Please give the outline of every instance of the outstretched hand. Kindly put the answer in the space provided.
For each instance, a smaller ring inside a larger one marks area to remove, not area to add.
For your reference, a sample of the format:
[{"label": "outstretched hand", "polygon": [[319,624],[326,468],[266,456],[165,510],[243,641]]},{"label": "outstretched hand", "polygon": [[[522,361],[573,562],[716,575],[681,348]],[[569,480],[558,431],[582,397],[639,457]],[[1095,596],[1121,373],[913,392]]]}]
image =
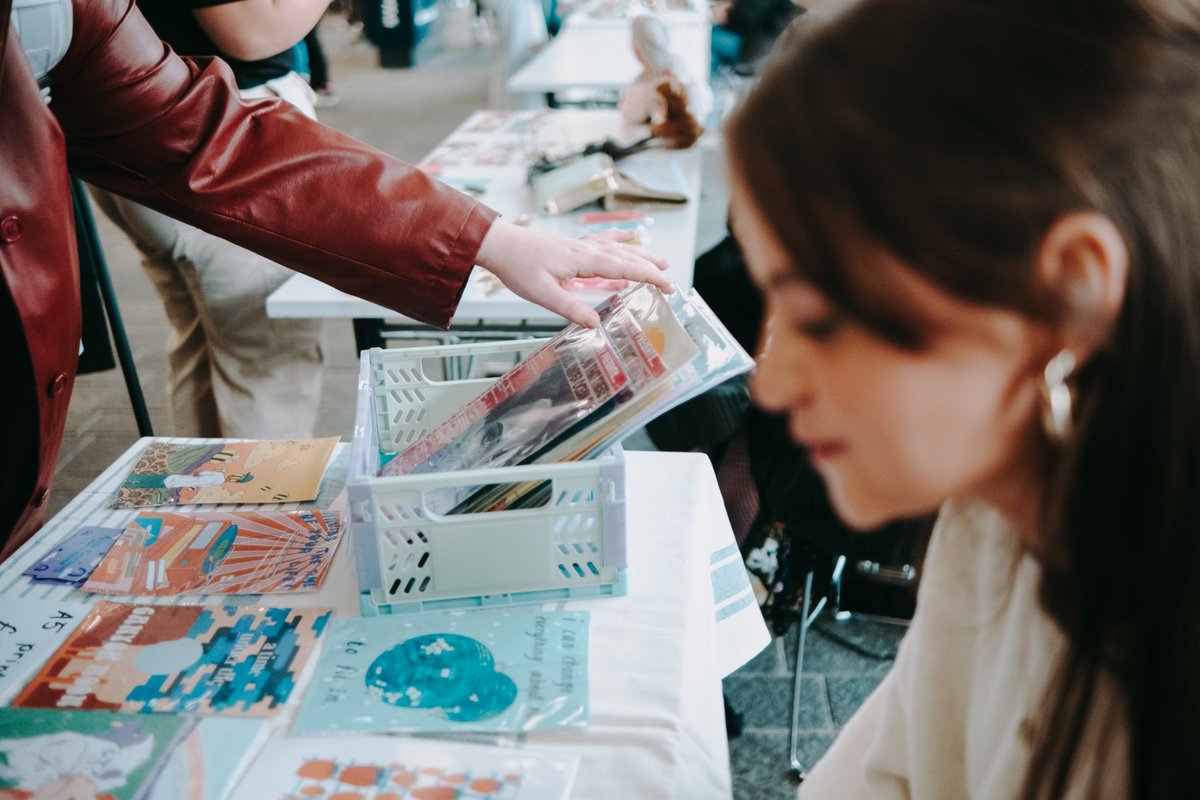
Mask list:
[{"label": "outstretched hand", "polygon": [[516,294],[581,325],[595,328],[600,320],[594,309],[565,287],[576,278],[603,278],[616,281],[615,288],[623,281],[648,282],[669,293],[673,289],[665,274],[666,262],[635,246],[624,244],[636,235],[631,231],[611,230],[578,239],[569,239],[536,231],[499,220],[489,229],[482,243],[476,260]]}]

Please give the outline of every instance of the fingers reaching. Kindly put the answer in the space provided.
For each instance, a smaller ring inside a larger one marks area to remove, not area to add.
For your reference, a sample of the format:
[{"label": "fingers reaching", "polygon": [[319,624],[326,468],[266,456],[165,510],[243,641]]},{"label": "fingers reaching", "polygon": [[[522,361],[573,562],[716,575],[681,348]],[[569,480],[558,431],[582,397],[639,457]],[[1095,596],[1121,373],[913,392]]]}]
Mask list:
[{"label": "fingers reaching", "polygon": [[674,290],[664,271],[668,263],[636,246],[625,244],[634,235],[629,231],[607,231],[580,239],[567,239],[519,227],[500,221],[493,225],[484,239],[477,257],[478,263],[492,272],[511,291],[572,321],[591,327],[598,325],[598,316],[585,302],[571,295],[567,289],[573,281],[598,279],[616,284],[626,281],[648,282],[668,293]]},{"label": "fingers reaching", "polygon": [[527,298],[558,314],[571,322],[576,323],[588,328],[596,328],[600,325],[599,315],[590,305],[560,286],[556,285],[549,285]]}]

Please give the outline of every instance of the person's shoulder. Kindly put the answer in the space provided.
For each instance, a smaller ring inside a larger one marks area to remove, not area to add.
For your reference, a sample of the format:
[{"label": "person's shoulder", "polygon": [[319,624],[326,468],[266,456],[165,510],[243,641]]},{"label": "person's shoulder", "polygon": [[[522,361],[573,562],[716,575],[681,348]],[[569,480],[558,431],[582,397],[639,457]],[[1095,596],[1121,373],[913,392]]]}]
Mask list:
[{"label": "person's shoulder", "polygon": [[1007,602],[1019,565],[1028,556],[1014,527],[1001,513],[991,506],[978,500],[963,498],[949,501],[942,508],[931,536],[928,550],[921,571],[919,603],[941,609],[938,613],[959,618],[964,622],[979,621],[981,615],[989,617],[995,614],[998,603]]}]

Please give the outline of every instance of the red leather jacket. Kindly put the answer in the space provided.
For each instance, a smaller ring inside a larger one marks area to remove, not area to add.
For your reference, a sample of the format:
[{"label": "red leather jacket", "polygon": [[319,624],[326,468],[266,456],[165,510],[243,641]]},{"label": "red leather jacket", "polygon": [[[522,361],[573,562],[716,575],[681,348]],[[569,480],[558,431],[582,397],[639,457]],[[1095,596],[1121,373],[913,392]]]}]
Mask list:
[{"label": "red leather jacket", "polygon": [[6,389],[0,412],[0,542],[8,534],[4,557],[36,530],[54,471],[76,367],[80,335],[78,275],[67,173],[167,213],[342,289],[434,325],[448,325],[481,242],[496,215],[491,210],[402,163],[308,119],[281,101],[241,102],[229,69],[218,60],[183,60],[162,44],[130,0],[74,0],[73,38],[66,56],[50,74],[51,104],[46,107],[15,32],[10,30],[10,0],[0,0],[0,309],[0,377]]}]

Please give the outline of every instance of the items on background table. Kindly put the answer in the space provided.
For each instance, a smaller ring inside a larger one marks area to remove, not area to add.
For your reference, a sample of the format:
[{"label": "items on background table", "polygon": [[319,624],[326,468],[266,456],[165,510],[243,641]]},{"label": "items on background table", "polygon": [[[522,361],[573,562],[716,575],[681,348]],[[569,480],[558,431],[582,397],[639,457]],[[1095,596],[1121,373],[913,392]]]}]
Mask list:
[{"label": "items on background table", "polygon": [[298,733],[358,731],[521,731],[586,725],[588,717],[588,612],[475,612],[337,619],[332,624],[313,680],[303,698],[292,730]]},{"label": "items on background table", "polygon": [[36,579],[78,584],[86,581],[122,533],[122,529],[84,525],[65,538],[23,573]]},{"label": "items on background table", "polygon": [[530,181],[537,211],[548,214],[559,214],[569,212],[601,199],[618,188],[617,172],[612,158],[605,153],[596,153],[575,159],[551,169],[531,174]]},{"label": "items on background table", "polygon": [[264,722],[255,720],[200,718],[178,715],[141,715],[103,712],[5,708],[0,713],[0,797],[41,798],[92,797],[116,800],[173,800],[185,796],[199,800],[223,800],[264,730]]},{"label": "items on background table", "polygon": [[275,714],[290,696],[331,616],[331,610],[241,607],[149,606],[101,602],[90,612],[15,699],[13,706],[85,710],[180,712],[242,716],[267,716]]},{"label": "items on background table", "polygon": [[689,201],[687,181],[680,165],[672,161],[658,163],[626,161],[617,166],[611,157],[603,152],[573,159],[560,166],[532,174],[530,180],[537,210],[550,215],[569,212],[599,200],[605,209],[612,211],[651,207],[668,207],[681,205]]},{"label": "items on background table", "polygon": [[578,222],[583,225],[615,224],[622,223],[639,223],[645,219],[645,214],[639,210],[627,210],[623,211],[604,211],[583,213],[578,218]]},{"label": "items on background table", "polygon": [[87,591],[137,596],[192,594],[256,594],[313,591],[319,588],[341,539],[342,519],[335,513],[312,511],[207,512],[186,513],[146,511],[138,513],[126,526],[124,532],[83,587]]},{"label": "items on background table", "polygon": [[642,161],[625,161],[617,171],[618,187],[604,198],[604,208],[611,211],[632,210],[643,208],[678,206],[688,201],[688,184],[682,168],[676,161]]},{"label": "items on background table", "polygon": [[20,597],[5,597],[0,605],[0,705],[7,704],[11,699],[56,650],[90,610],[89,604]]},{"label": "items on background table", "polygon": [[[623,210],[601,211],[590,211],[579,214],[576,219],[578,235],[589,236],[615,230],[633,233],[633,238],[620,242],[625,245],[647,247],[652,241],[649,229],[654,223],[654,219],[647,216],[642,207]],[[614,290],[613,282],[595,278],[573,280],[564,285],[569,289],[603,288],[610,291]]]},{"label": "items on background table", "polygon": [[579,759],[455,742],[379,736],[305,736],[276,739],[267,745],[239,783],[231,800],[284,800],[288,798],[429,798],[433,800],[567,800]]},{"label": "items on background table", "polygon": [[194,444],[150,443],[119,487],[111,504],[112,508],[211,503],[218,504],[262,504],[312,500],[317,496],[322,477],[338,439],[334,438],[308,440],[272,440]]},{"label": "items on background table", "polygon": [[[570,325],[476,398],[457,411],[382,467],[380,475],[421,474],[430,472],[576,460],[598,455],[656,416],[731,377],[749,370],[754,362],[694,292],[680,290],[667,297],[650,285],[638,284],[598,305],[602,325],[597,330]],[[536,505],[546,490],[544,484],[520,484],[454,492],[453,497],[437,499],[438,509],[464,513]]]}]

